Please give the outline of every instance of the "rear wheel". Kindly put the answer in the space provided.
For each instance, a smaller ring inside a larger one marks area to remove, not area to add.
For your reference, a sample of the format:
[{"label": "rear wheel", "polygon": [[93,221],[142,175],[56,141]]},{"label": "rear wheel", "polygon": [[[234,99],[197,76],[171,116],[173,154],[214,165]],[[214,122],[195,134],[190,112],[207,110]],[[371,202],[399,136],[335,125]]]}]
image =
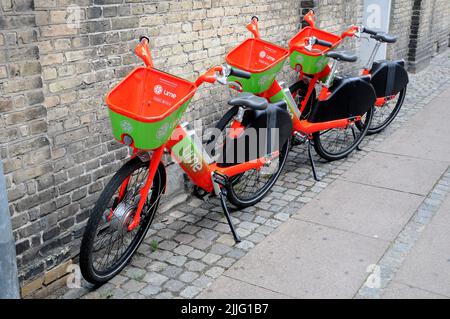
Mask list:
[{"label": "rear wheel", "polygon": [[[279,156],[270,163],[267,167],[263,167],[259,169],[253,169],[232,177],[227,190],[227,198],[235,206],[242,208],[254,205],[262,199],[271,189],[277,180],[285,164],[290,147],[290,139],[280,148]],[[233,107],[222,117],[216,125],[216,129],[221,131],[220,137],[216,137],[215,143],[216,145],[215,150],[217,151],[223,147],[227,134],[227,130],[230,128],[234,118],[238,111],[239,107]]]},{"label": "rear wheel", "polygon": [[[92,211],[83,236],[80,251],[80,268],[85,279],[94,284],[102,284],[108,281],[123,269],[129,261],[145,237],[155,215],[165,183],[164,165],[160,164],[156,173],[145,204],[142,211],[140,223],[133,231],[128,231],[127,227],[133,219],[140,197],[139,191],[147,180],[149,163],[141,161],[140,157],[135,157],[122,166],[105,187]],[[127,189],[121,201],[118,200],[120,187],[127,178],[129,178]]]},{"label": "rear wheel", "polygon": [[267,167],[263,167],[259,169],[253,169],[245,172],[245,173],[235,176],[230,182],[228,186],[228,200],[234,205],[238,207],[246,207],[254,205],[262,199],[271,189],[277,180],[285,164],[290,147],[290,140],[289,138],[281,149],[277,158],[272,161]]},{"label": "rear wheel", "polygon": [[378,133],[384,130],[388,126],[390,125],[395,118],[399,112],[403,104],[405,98],[406,92],[406,87],[398,93],[394,98],[389,100],[382,106],[375,106],[373,118],[367,134],[370,135]]},{"label": "rear wheel", "polygon": [[335,161],[346,157],[358,147],[366,135],[372,119],[374,107],[370,107],[366,114],[362,116],[360,121],[351,123],[344,128],[335,128],[324,131],[321,131],[313,134],[314,147],[319,156],[329,161]]}]

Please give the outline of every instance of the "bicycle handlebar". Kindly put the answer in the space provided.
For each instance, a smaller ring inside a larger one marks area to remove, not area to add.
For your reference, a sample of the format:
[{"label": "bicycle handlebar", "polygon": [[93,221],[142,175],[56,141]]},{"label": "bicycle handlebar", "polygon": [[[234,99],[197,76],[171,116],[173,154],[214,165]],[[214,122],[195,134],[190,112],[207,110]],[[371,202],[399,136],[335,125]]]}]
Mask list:
[{"label": "bicycle handlebar", "polygon": [[234,67],[230,67],[230,69],[229,76],[233,76],[246,79],[250,79],[251,75],[249,72],[233,68]]},{"label": "bicycle handlebar", "polygon": [[366,27],[363,27],[363,30],[361,30],[365,33],[367,33],[367,34],[376,36],[379,32],[372,30]]},{"label": "bicycle handlebar", "polygon": [[140,57],[144,62],[147,67],[153,67],[153,64],[151,55],[149,47],[149,38],[145,36],[141,36],[139,39],[139,43],[136,47],[134,51],[138,57]]},{"label": "bicycle handlebar", "polygon": [[323,46],[330,48],[333,46],[333,43],[327,41],[321,40],[316,38],[315,44]]}]

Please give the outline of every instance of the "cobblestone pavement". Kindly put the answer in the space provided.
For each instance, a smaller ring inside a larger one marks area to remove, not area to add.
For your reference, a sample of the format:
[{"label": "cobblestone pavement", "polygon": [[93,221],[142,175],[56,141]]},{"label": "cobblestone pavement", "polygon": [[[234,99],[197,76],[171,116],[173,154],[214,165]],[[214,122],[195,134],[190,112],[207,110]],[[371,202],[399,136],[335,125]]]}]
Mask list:
[{"label": "cobblestone pavement", "polygon": [[[450,84],[450,53],[447,51],[433,59],[431,66],[424,71],[410,76],[410,84],[404,105],[398,117],[390,127],[380,134],[366,138],[362,145],[362,151],[355,152],[345,160],[329,163],[316,159],[318,173],[321,178],[320,182],[314,181],[306,155],[306,148],[298,145],[291,151],[284,172],[267,197],[253,207],[231,212],[234,222],[243,241],[235,245],[217,199],[206,202],[193,198],[159,217],[131,262],[123,271],[108,283],[95,290],[91,291],[87,288],[60,291],[54,298],[70,298],[82,296],[82,298],[193,298],[256,245],[266,238],[269,234],[359,160],[385,139],[394,131]],[[363,286],[360,291],[361,298],[368,293]]]}]

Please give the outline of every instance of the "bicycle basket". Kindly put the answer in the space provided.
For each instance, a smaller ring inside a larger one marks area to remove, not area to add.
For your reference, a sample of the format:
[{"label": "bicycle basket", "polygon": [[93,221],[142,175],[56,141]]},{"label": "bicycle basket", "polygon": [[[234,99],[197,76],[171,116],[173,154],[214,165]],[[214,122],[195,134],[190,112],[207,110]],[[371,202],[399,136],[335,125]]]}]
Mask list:
[{"label": "bicycle basket", "polygon": [[109,111],[113,134],[116,139],[123,143],[125,136],[131,137],[135,148],[148,150],[155,149],[163,145],[169,138],[180,119],[196,90],[196,85],[188,81],[171,75],[152,68],[138,67],[127,76],[107,94],[106,101]]},{"label": "bicycle basket", "polygon": [[242,70],[252,73],[250,79],[244,79],[230,76],[228,81],[235,81],[240,83],[244,92],[250,92],[256,94],[261,93],[269,89],[275,79],[276,75],[281,69],[289,53],[288,50],[268,42],[256,38],[252,38],[246,40],[226,55],[226,62],[233,67]]},{"label": "bicycle basket", "polygon": [[[310,27],[305,27],[289,41],[290,55],[290,66],[295,70],[299,65],[303,73],[312,75],[319,73],[324,70],[328,63],[329,59],[324,54],[336,47],[341,41],[340,37],[331,33],[318,29]],[[308,38],[312,37],[313,35],[318,39],[332,43],[333,43],[333,47],[331,48],[315,44],[312,51],[306,50],[304,46]]]}]

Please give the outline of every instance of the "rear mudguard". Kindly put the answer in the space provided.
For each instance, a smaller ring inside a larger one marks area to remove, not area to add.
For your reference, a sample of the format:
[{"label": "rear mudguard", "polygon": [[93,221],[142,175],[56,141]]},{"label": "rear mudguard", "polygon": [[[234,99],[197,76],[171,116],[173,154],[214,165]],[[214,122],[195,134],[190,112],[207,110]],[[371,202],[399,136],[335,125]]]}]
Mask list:
[{"label": "rear mudguard", "polygon": [[329,90],[330,94],[326,100],[318,100],[314,106],[308,121],[312,123],[316,123],[351,118],[364,115],[374,104],[376,100],[376,97],[374,89],[370,83],[370,76],[363,76],[359,77],[336,78]]},{"label": "rear mudguard", "polygon": [[260,111],[250,110],[246,110],[241,125],[245,128],[242,134],[235,138],[227,136],[222,152],[218,160],[218,166],[225,167],[234,165],[258,159],[273,152],[278,151],[292,135],[292,120],[289,113],[285,107],[281,107],[270,103],[267,109]]},{"label": "rear mudguard", "polygon": [[387,97],[392,96],[397,94],[406,87],[409,82],[408,72],[405,69],[405,63],[403,60],[393,61],[387,61],[383,60],[381,61],[374,62],[373,66],[370,72],[372,76],[371,83],[375,90],[377,98]]}]

